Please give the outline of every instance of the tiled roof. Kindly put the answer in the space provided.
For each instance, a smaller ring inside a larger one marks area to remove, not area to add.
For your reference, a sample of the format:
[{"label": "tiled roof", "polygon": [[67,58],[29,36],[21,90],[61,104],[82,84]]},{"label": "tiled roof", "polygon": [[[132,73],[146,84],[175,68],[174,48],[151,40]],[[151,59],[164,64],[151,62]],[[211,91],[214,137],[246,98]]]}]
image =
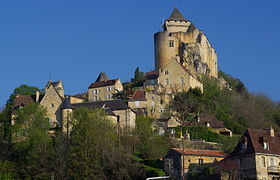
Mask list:
[{"label": "tiled roof", "polygon": [[110,80],[109,79],[107,75],[106,76],[105,72],[101,72],[95,82],[106,81]]},{"label": "tiled roof", "polygon": [[208,122],[209,123],[211,128],[224,128],[224,123],[221,121],[217,119],[215,115],[207,114],[203,114],[199,116],[200,121],[199,122],[196,120],[190,121],[185,123],[185,125],[190,126],[206,126]]},{"label": "tiled roof", "polygon": [[132,100],[146,100],[145,96],[145,92],[141,90],[136,90],[133,94],[131,98],[129,99]]},{"label": "tiled roof", "polygon": [[[230,155],[232,156],[244,154],[261,153],[271,154],[275,154],[280,155],[280,133],[278,132],[274,132],[275,136],[273,138],[270,134],[270,130],[261,130],[251,129],[247,129],[239,142],[234,150]],[[241,149],[241,144],[244,138],[246,138],[247,142],[247,148],[245,149]],[[268,143],[269,148],[268,149],[264,149],[263,144],[263,140],[267,141]]]},{"label": "tiled roof", "polygon": [[182,149],[176,148],[171,148],[181,154],[188,155],[206,156],[222,157],[226,157],[228,154],[222,151],[206,150],[190,149],[184,149],[184,153]]},{"label": "tiled roof", "polygon": [[25,106],[31,104],[35,102],[33,98],[29,95],[17,95],[14,101],[14,108],[18,107],[19,106]]},{"label": "tiled roof", "polygon": [[181,13],[177,8],[174,8],[174,9],[171,15],[167,20],[180,21],[187,21]]},{"label": "tiled roof", "polygon": [[109,86],[115,85],[118,79],[112,79],[114,80],[110,80],[97,82],[92,83],[89,87],[89,89],[92,88],[104,87]]},{"label": "tiled roof", "polygon": [[145,74],[145,78],[149,80],[153,79],[157,79],[158,77],[158,73],[155,71],[150,71],[152,72],[148,72]]},{"label": "tiled roof", "polygon": [[72,104],[72,105],[74,108],[85,107],[92,109],[105,107],[104,106],[104,105],[109,108],[109,109],[113,111],[116,110],[123,110],[130,109],[130,108],[124,101],[120,100],[111,100],[107,101],[100,101],[94,102],[80,103]]}]

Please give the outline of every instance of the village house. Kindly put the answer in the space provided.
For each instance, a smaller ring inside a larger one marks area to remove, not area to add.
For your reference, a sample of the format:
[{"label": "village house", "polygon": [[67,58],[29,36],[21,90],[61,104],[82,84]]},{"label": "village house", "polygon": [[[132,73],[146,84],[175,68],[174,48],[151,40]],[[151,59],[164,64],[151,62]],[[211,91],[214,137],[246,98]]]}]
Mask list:
[{"label": "village house", "polygon": [[108,76],[103,72],[101,72],[95,82],[91,83],[88,89],[88,99],[90,102],[97,101],[113,100],[113,94],[117,93],[118,92],[123,91],[123,86],[120,80],[121,79],[115,79],[109,80]]},{"label": "village house", "polygon": [[[265,130],[247,129],[244,133],[239,142],[235,148],[230,154],[227,158],[220,162],[219,166],[222,175],[222,179],[227,179],[230,177],[235,177],[240,180],[250,179],[265,180],[280,180],[280,133],[275,132],[271,126],[269,130]],[[231,164],[231,166],[228,165]]]},{"label": "village house", "polygon": [[204,166],[204,165],[219,161],[223,159],[228,155],[222,151],[207,150],[189,149],[185,149],[173,148],[169,150],[167,154],[164,158],[164,171],[169,175],[177,179],[181,178],[183,176],[200,172]]},{"label": "village house", "polygon": [[184,123],[185,126],[205,126],[209,128],[210,130],[219,134],[232,137],[232,131],[226,128],[225,127],[223,121],[218,120],[216,116],[215,115],[207,114],[201,114],[203,115],[198,115],[195,120],[189,121]]}]

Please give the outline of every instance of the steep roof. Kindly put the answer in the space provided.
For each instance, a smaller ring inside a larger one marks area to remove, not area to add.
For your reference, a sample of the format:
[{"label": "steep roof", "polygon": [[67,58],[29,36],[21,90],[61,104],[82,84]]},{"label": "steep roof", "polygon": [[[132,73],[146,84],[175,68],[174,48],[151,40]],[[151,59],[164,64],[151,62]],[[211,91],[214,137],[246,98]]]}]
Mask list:
[{"label": "steep roof", "polygon": [[182,149],[178,148],[173,148],[171,149],[181,154],[188,155],[206,156],[221,157],[226,157],[228,154],[222,151],[207,150],[191,149],[184,149],[184,152]]},{"label": "steep roof", "polygon": [[[271,154],[275,154],[280,155],[280,149],[279,151],[280,143],[280,133],[278,132],[274,132],[275,136],[274,137],[270,135],[270,131],[268,130],[261,130],[251,129],[247,129],[244,133],[244,134],[234,150],[230,155],[232,156],[244,154],[262,153]],[[241,146],[242,142],[245,138],[247,141],[247,148],[245,149],[241,149]],[[263,142],[264,140],[268,142],[269,149],[264,149],[263,144]]]},{"label": "steep roof", "polygon": [[80,103],[72,104],[72,105],[74,108],[85,107],[92,109],[99,108],[103,108],[104,106],[104,105],[108,108],[113,111],[116,110],[123,110],[130,109],[130,108],[124,101],[120,100],[110,100],[108,101],[98,101],[94,102]]},{"label": "steep roof", "polygon": [[132,100],[146,100],[145,93],[144,91],[140,90],[136,90],[133,94],[131,98],[129,99]]},{"label": "steep roof", "polygon": [[32,95],[17,95],[14,101],[14,108],[15,108],[19,106],[24,106],[29,105],[36,102],[34,100],[31,96]]},{"label": "steep roof", "polygon": [[110,80],[109,79],[107,75],[106,76],[105,72],[101,72],[95,82],[106,81]]},{"label": "steep roof", "polygon": [[114,80],[109,80],[103,81],[95,82],[91,84],[90,83],[89,89],[92,88],[104,87],[109,86],[115,85],[118,79],[112,79]]},{"label": "steep roof", "polygon": [[187,21],[187,19],[185,19],[183,15],[182,16],[181,12],[176,8],[175,7],[171,15],[167,20],[172,21]]}]

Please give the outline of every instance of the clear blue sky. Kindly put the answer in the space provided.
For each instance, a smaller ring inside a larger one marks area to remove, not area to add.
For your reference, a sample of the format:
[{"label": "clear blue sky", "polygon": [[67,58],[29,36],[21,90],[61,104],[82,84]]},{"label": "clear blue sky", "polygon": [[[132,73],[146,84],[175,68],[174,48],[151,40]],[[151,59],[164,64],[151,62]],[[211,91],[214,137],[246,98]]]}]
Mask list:
[{"label": "clear blue sky", "polygon": [[139,66],[141,70],[146,72],[154,69],[153,34],[160,30],[160,25],[162,20],[169,17],[174,7],[178,8],[186,18],[192,21],[199,29],[203,30],[218,53],[219,68],[224,71],[242,80],[250,91],[264,93],[276,100],[280,100],[280,45],[280,0],[274,0],[174,0],[118,0],[105,1],[84,0],[4,0],[0,2],[0,60],[1,64],[0,77],[1,82],[0,91],[0,106],[5,103],[13,89],[22,84],[26,84],[43,88],[48,80],[51,72],[53,81],[62,80],[67,94],[74,94],[85,92],[90,83],[95,80],[100,71],[105,71],[110,78],[120,78],[123,82],[128,80],[133,76],[135,68]]}]

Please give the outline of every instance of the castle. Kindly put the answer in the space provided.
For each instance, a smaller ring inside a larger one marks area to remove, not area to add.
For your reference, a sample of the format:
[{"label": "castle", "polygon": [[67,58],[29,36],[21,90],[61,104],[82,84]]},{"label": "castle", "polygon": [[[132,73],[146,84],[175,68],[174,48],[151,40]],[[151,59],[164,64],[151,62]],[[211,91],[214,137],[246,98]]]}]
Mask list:
[{"label": "castle", "polygon": [[133,129],[135,126],[135,114],[140,112],[146,115],[156,118],[161,118],[167,105],[173,97],[176,92],[187,91],[191,88],[200,88],[203,92],[203,85],[200,80],[203,75],[211,77],[218,78],[217,56],[216,52],[202,31],[196,28],[192,22],[188,20],[175,8],[169,18],[165,20],[161,32],[154,33],[155,67],[154,71],[146,73],[143,86],[137,89],[129,100],[127,104],[123,101],[113,99],[113,95],[124,90],[120,79],[116,79],[110,80],[105,73],[101,73],[95,82],[91,83],[88,88],[87,97],[87,102],[82,98],[65,95],[63,85],[61,81],[53,82],[49,81],[45,87],[45,93],[43,96],[37,93],[36,96],[18,96],[15,101],[14,105],[14,109],[32,103],[39,103],[47,109],[49,119],[52,128],[63,128],[67,119],[67,114],[72,113],[74,109],[79,107],[98,108],[102,108],[108,112],[108,117],[115,123],[119,123],[122,129]]}]

